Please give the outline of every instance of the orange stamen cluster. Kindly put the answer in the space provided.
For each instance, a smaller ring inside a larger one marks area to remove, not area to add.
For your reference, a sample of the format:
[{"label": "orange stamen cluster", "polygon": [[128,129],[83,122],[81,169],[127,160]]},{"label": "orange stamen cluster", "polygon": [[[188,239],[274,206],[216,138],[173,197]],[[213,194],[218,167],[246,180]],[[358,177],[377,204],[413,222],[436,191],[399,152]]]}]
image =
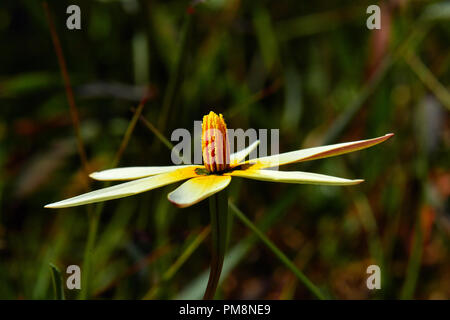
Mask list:
[{"label": "orange stamen cluster", "polygon": [[204,166],[210,172],[221,172],[226,170],[229,168],[230,160],[229,143],[227,133],[227,128],[224,120],[222,114],[218,115],[212,111],[203,117],[202,130],[202,151]]}]

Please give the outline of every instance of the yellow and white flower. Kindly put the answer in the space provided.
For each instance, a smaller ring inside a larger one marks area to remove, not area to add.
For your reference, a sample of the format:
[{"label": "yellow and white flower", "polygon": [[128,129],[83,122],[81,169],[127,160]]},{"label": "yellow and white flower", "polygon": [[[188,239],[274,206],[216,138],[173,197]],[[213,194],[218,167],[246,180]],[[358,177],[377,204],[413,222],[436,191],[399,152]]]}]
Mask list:
[{"label": "yellow and white flower", "polygon": [[258,145],[259,141],[255,142],[248,147],[238,152],[230,154],[226,125],[222,116],[211,112],[203,118],[202,131],[202,145],[203,165],[182,165],[172,166],[116,168],[92,173],[91,178],[103,181],[133,180],[121,184],[101,189],[47,205],[46,208],[64,208],[125,197],[137,194],[177,182],[187,180],[172,192],[168,194],[168,200],[180,207],[187,207],[197,203],[227,187],[233,177],[239,177],[265,181],[305,184],[332,185],[351,185],[361,183],[361,179],[352,180],[319,174],[299,171],[277,171],[268,169],[287,164],[324,158],[343,154],[371,147],[392,137],[392,133],[376,138],[305,149],[243,161]]}]

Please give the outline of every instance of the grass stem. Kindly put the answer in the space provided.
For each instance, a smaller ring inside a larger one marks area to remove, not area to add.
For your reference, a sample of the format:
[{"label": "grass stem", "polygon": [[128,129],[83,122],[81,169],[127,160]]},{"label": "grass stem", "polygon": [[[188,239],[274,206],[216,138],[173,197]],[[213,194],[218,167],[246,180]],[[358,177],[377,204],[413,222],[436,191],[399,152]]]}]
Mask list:
[{"label": "grass stem", "polygon": [[232,203],[230,201],[229,206],[233,214],[238,218],[251,230],[257,235],[260,239],[276,256],[287,268],[293,272],[296,276],[315,297],[321,300],[325,300],[325,297],[317,286],[316,286],[300,271],[278,247],[262,232]]}]

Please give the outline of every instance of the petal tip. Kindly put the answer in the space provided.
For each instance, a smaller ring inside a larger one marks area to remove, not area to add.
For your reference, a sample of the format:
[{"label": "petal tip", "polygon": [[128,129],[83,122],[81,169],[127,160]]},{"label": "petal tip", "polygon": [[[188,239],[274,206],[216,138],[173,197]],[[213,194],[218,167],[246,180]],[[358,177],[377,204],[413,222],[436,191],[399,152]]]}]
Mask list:
[{"label": "petal tip", "polygon": [[381,136],[377,138],[374,139],[378,141],[377,142],[376,144],[387,141],[388,140],[394,136],[394,133],[388,133],[383,136]]},{"label": "petal tip", "polygon": [[94,173],[90,173],[89,176],[91,179],[98,180],[98,178],[99,172],[92,172]]},{"label": "petal tip", "polygon": [[168,194],[167,198],[170,203],[178,208],[185,208],[189,206],[191,204],[185,204],[176,202],[176,201],[171,199],[170,196],[170,194]]}]

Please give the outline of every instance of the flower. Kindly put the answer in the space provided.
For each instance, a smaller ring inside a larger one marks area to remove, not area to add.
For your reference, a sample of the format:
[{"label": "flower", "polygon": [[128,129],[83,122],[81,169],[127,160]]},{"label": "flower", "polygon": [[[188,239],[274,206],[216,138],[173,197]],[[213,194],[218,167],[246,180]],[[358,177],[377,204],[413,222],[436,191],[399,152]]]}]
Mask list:
[{"label": "flower", "polygon": [[239,177],[265,181],[306,184],[331,185],[354,185],[364,181],[360,179],[352,180],[319,174],[299,171],[277,171],[268,169],[282,165],[330,157],[355,151],[370,147],[382,142],[392,137],[392,133],[376,138],[304,149],[245,161],[246,156],[258,146],[259,140],[239,152],[230,154],[226,125],[222,116],[211,112],[203,118],[202,131],[202,152],[204,165],[188,165],[145,167],[136,167],[116,168],[92,173],[90,177],[97,180],[106,181],[133,180],[124,183],[90,192],[61,201],[46,205],[45,208],[63,208],[98,202],[130,196],[181,181],[187,180],[168,195],[168,200],[179,207],[187,207],[197,203],[226,188],[233,177]]}]

